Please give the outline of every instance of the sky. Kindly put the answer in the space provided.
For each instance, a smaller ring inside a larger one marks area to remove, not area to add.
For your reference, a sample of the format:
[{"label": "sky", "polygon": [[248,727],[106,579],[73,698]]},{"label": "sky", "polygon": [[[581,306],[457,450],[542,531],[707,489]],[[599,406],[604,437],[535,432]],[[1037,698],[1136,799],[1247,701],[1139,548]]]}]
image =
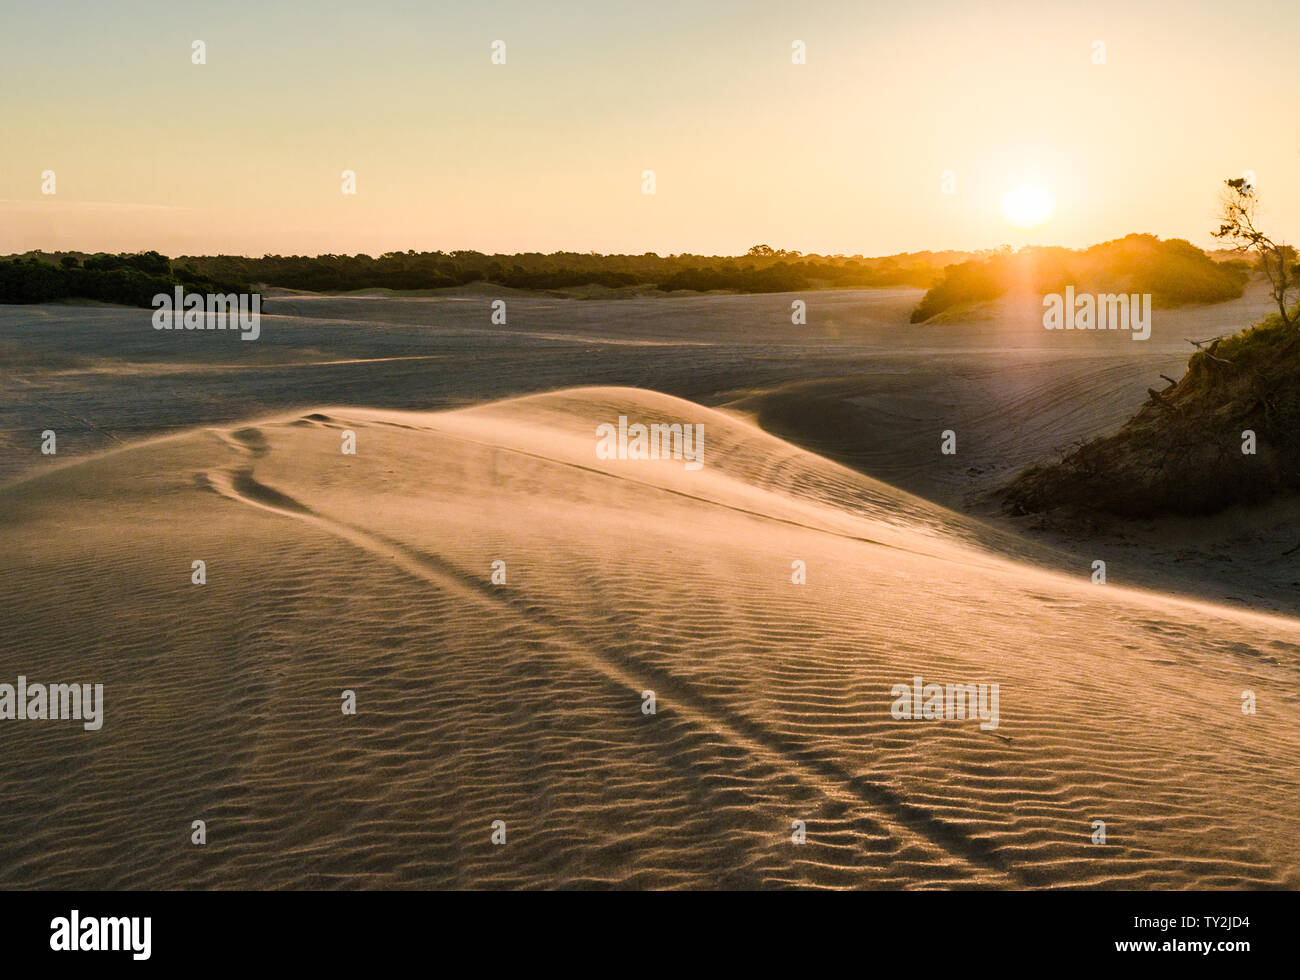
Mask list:
[{"label": "sky", "polygon": [[[1254,171],[1264,227],[1291,241],[1300,237],[1300,130],[1295,59],[1300,13],[1297,0],[983,0],[677,2],[384,2],[82,2],[0,3],[0,254],[31,249],[261,255],[441,250],[739,254],[758,242],[809,253],[882,255],[908,251],[1050,244],[1079,247],[1141,231],[1208,246],[1221,181]],[[1004,195],[1025,184],[1050,193],[1056,215],[1033,230],[1016,229],[1001,213]],[[492,64],[492,42],[505,41],[505,64]],[[356,194],[342,194],[344,170],[355,172]],[[792,63],[793,42],[805,42],[806,64]],[[195,40],[204,41],[206,64],[192,63]],[[646,170],[654,171],[654,194],[643,193]]]}]

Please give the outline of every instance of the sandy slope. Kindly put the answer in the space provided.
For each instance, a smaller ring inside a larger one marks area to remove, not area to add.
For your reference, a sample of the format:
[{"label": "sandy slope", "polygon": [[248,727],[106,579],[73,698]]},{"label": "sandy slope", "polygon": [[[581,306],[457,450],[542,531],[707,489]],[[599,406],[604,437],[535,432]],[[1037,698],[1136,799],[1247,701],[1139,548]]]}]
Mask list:
[{"label": "sandy slope", "polygon": [[[1191,349],[1184,338],[1203,339],[1246,326],[1272,306],[1257,281],[1239,301],[1157,312],[1148,343],[1118,335],[1043,330],[1041,300],[1014,296],[944,324],[909,325],[920,290],[829,290],[800,294],[670,296],[579,301],[482,287],[427,296],[277,296],[268,300],[261,340],[247,344],[219,332],[179,336],[151,329],[149,311],[103,306],[0,307],[0,483],[156,435],[339,404],[394,410],[446,409],[575,386],[616,385],[654,390],[746,414],[768,432],[942,505],[1001,521],[990,495],[1026,466],[1052,459],[1076,441],[1114,432],[1142,403],[1163,374],[1180,377]],[[1113,581],[1300,617],[1300,574],[1294,554],[1300,499],[1205,520],[1056,528],[1037,519],[1016,522],[1015,531],[1078,553],[1075,563],[1106,558]],[[489,303],[499,292],[509,303],[509,324],[491,324]],[[958,436],[957,456],[939,455],[940,433],[951,428]],[[790,324],[793,299],[807,300],[808,324]],[[57,430],[58,457],[41,455],[42,433]]]},{"label": "sandy slope", "polygon": [[[1300,622],[1090,583],[1086,567],[1064,575],[1041,549],[801,450],[733,416],[648,390],[586,387],[441,413],[332,409],[143,443],[0,488],[0,555],[24,574],[0,576],[0,677],[105,683],[108,719],[99,733],[63,722],[3,722],[0,885],[108,887],[565,886],[1017,886],[1220,887],[1300,885],[1296,805],[1300,788]],[[597,460],[594,429],[618,417],[705,424],[705,468],[689,473],[679,461]],[[890,688],[919,674],[929,682],[999,682],[1001,725],[892,719]],[[190,822],[208,820],[210,843],[189,845]],[[208,585],[189,584],[192,559],[207,560]],[[338,710],[344,688],[358,692],[358,716]],[[341,430],[357,433],[357,455],[340,454]],[[1096,819],[1109,824],[1108,845],[1089,843]],[[495,819],[507,821],[507,845],[488,842]],[[490,584],[490,563],[507,562],[507,584]],[[1242,715],[1242,690],[1256,692],[1259,714]],[[794,819],[807,821],[807,844],[790,843]],[[807,562],[807,585],[791,584],[793,560]],[[645,689],[656,691],[658,714],[641,713]]]}]

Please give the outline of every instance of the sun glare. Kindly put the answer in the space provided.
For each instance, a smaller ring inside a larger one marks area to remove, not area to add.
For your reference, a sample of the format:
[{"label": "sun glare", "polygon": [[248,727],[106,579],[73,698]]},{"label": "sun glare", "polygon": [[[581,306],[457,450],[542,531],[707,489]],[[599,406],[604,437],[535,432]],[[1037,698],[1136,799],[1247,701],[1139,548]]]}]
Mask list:
[{"label": "sun glare", "polygon": [[1007,222],[1017,228],[1024,230],[1031,230],[1042,226],[1054,216],[1056,209],[1056,200],[1050,192],[1038,185],[1023,185],[1008,192],[1004,197],[1002,203],[1002,213]]}]

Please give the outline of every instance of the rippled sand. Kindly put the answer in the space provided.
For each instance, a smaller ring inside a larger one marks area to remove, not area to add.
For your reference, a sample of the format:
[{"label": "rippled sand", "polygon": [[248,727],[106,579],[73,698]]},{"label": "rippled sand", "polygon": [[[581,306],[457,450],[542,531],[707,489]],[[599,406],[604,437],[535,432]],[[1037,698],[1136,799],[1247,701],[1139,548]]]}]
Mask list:
[{"label": "rippled sand", "polygon": [[[1128,888],[1300,886],[1300,670],[1300,621],[1090,582],[1089,568],[802,450],[733,415],[644,389],[580,388],[437,413],[328,408],[159,439],[66,465],[0,489],[0,552],[10,573],[0,577],[0,679],[103,682],[107,717],[98,733],[71,722],[3,722],[0,883],[8,887],[971,887],[1107,886]],[[681,461],[597,460],[594,427],[618,418],[705,424],[704,469],[688,472]],[[927,681],[1000,684],[1000,723],[894,720],[890,688],[919,674]],[[190,584],[192,560],[207,561],[207,585]],[[193,820],[207,821],[208,844],[189,843]],[[339,711],[344,689],[357,692],[358,714]],[[342,430],[356,433],[356,456],[340,453]],[[1108,843],[1091,844],[1094,820],[1107,822]],[[489,842],[494,820],[506,823],[506,844]],[[793,561],[806,563],[807,584],[791,583]],[[1258,714],[1241,713],[1245,689],[1256,694]],[[791,842],[792,821],[806,823],[807,843]],[[496,560],[506,562],[506,584],[490,582]],[[642,713],[645,690],[655,691],[657,714]]]}]

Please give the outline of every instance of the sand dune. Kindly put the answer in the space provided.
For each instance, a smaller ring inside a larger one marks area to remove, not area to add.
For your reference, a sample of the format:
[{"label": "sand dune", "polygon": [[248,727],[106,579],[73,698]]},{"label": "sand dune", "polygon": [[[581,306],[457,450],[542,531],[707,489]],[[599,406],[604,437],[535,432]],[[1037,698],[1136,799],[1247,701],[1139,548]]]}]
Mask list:
[{"label": "sand dune", "polygon": [[[490,323],[488,297],[481,288],[429,296],[279,296],[269,299],[266,328],[257,344],[229,343],[215,332],[185,340],[151,329],[149,311],[103,306],[0,307],[0,437],[0,483],[146,438],[203,426],[235,426],[250,418],[310,412],[327,403],[396,410],[452,409],[520,395],[592,385],[634,386],[744,413],[768,432],[939,504],[1001,522],[989,496],[1027,465],[1051,460],[1074,442],[1111,433],[1133,414],[1162,375],[1180,376],[1191,348],[1183,338],[1207,338],[1257,320],[1272,304],[1259,282],[1239,300],[1213,306],[1158,311],[1150,340],[1041,329],[1041,302],[1010,295],[971,319],[936,325],[908,324],[920,290],[825,290],[808,296],[808,324],[790,324],[791,294],[670,296],[581,301],[508,291],[509,324]],[[1110,559],[1112,580],[1297,616],[1300,591],[1292,549],[1300,507],[1294,500],[1206,521],[1163,521],[1144,526],[1043,527],[1038,520],[1016,522],[1013,531],[1079,554]],[[958,455],[940,456],[938,434],[951,428],[958,436]],[[58,457],[41,454],[42,432],[57,430]]]},{"label": "sand dune", "polygon": [[[584,387],[438,413],[331,408],[158,439],[57,468],[0,489],[0,553],[24,575],[0,578],[0,612],[7,627],[0,677],[105,683],[105,726],[95,733],[68,722],[8,723],[1,771],[7,803],[0,815],[0,882],[9,887],[817,886],[822,887],[1248,887],[1300,885],[1296,805],[1300,788],[1300,622],[1092,582],[1052,553],[792,446],[736,416],[642,389]],[[689,472],[680,460],[598,460],[594,427],[618,418],[705,425],[704,468]],[[919,675],[931,682],[1000,684],[1000,722],[895,720],[890,689]],[[188,843],[194,819],[208,821],[208,845]],[[192,560],[207,561],[207,585],[190,584]],[[342,690],[357,692],[358,715],[340,712]],[[506,821],[507,844],[489,842],[492,821]],[[356,456],[339,452],[344,429],[356,433]],[[1107,822],[1108,843],[1091,844],[1094,820]],[[807,584],[791,583],[792,561],[806,562]],[[506,562],[507,583],[491,584],[491,563]],[[791,843],[793,820],[806,822],[807,843]],[[1241,713],[1245,689],[1257,695],[1258,714]],[[657,714],[642,713],[644,690],[655,691]]]}]

